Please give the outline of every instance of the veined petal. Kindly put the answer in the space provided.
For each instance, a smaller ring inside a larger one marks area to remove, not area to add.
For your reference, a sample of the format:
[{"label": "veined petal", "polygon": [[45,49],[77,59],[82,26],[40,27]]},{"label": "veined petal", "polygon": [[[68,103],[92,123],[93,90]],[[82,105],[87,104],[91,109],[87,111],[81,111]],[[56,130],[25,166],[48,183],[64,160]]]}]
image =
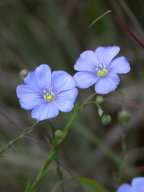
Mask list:
[{"label": "veined petal", "polygon": [[142,177],[138,177],[140,178],[134,178],[132,181],[132,187],[134,192],[144,192],[144,178]]},{"label": "veined petal", "polygon": [[49,66],[45,64],[41,64],[40,66],[36,68],[33,72],[28,73],[28,74],[24,80],[24,81],[26,84],[40,88],[50,87],[51,85],[51,70]]},{"label": "veined petal", "polygon": [[66,72],[64,71],[54,71],[52,74],[52,86],[54,90],[55,93],[57,94],[61,92],[62,91],[64,91],[72,89],[76,86],[76,83],[73,77]]},{"label": "veined petal", "polygon": [[109,67],[109,70],[114,73],[128,73],[130,70],[130,65],[128,61],[127,61],[125,57],[121,56],[122,57],[118,57],[114,59],[111,63]]},{"label": "veined petal", "polygon": [[36,79],[34,73],[35,72],[29,72],[25,78],[24,77],[24,81],[27,85],[31,86],[36,87],[38,88]]},{"label": "veined petal", "polygon": [[118,188],[117,192],[136,192],[134,191],[133,191],[131,186],[127,184],[123,184]]},{"label": "veined petal", "polygon": [[52,102],[43,102],[43,103],[39,105],[33,109],[31,114],[32,116],[32,118],[34,118],[40,121],[53,118],[57,116],[59,112],[59,111],[56,105]]},{"label": "veined petal", "polygon": [[94,84],[98,79],[99,78],[96,74],[88,72],[78,72],[74,75],[74,79],[75,77],[77,87],[82,88],[87,88]]},{"label": "veined petal", "polygon": [[17,96],[19,99],[19,100],[21,107],[27,110],[29,110],[42,103],[42,99],[41,94],[38,89],[35,88],[31,86],[27,85],[19,85],[16,90]]},{"label": "veined petal", "polygon": [[80,56],[77,60],[74,66],[74,69],[78,71],[86,71],[93,72],[98,64],[99,62],[94,51],[88,50],[80,54]]},{"label": "veined petal", "polygon": [[55,102],[55,103],[60,111],[64,112],[68,112],[72,110],[73,109],[75,100],[78,94],[78,91],[75,87],[74,89],[67,91],[62,92],[59,94],[57,96],[54,102]]},{"label": "veined petal", "polygon": [[103,77],[99,78],[100,79],[96,82],[95,89],[96,93],[102,94],[106,94],[116,89],[118,85],[120,80],[119,79],[118,75],[113,73],[109,73],[109,74]]},{"label": "veined petal", "polygon": [[95,50],[95,53],[99,62],[99,64],[108,66],[113,58],[119,53],[120,49],[118,46],[110,46],[108,47],[100,47]]}]

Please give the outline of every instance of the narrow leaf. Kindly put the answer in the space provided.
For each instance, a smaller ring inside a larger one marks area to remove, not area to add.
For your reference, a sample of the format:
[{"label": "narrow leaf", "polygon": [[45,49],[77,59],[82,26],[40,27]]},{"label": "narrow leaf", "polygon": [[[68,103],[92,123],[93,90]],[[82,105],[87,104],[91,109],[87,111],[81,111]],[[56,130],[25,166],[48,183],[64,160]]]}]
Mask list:
[{"label": "narrow leaf", "polygon": [[82,177],[77,177],[77,180],[82,183],[88,186],[93,189],[97,192],[108,192],[108,190],[104,187],[96,182],[90,179]]}]

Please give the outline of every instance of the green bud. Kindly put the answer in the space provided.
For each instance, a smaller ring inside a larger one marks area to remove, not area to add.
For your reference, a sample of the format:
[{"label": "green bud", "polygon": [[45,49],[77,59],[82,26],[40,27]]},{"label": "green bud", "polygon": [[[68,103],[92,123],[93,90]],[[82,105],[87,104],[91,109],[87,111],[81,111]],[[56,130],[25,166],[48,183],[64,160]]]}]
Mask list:
[{"label": "green bud", "polygon": [[56,130],[54,134],[56,138],[59,138],[57,139],[62,138],[63,134],[64,133],[60,130]]},{"label": "green bud", "polygon": [[96,99],[96,103],[99,104],[103,103],[104,101],[104,97],[102,96],[97,96]]},{"label": "green bud", "polygon": [[124,109],[125,110],[121,110],[118,114],[118,119],[120,123],[125,123],[129,122],[131,118],[131,114],[128,110]]},{"label": "green bud", "polygon": [[28,70],[26,69],[22,69],[19,74],[19,75],[22,80],[27,76],[28,72]]},{"label": "green bud", "polygon": [[107,126],[111,123],[112,119],[110,115],[108,114],[106,114],[102,116],[101,121],[104,126]]}]

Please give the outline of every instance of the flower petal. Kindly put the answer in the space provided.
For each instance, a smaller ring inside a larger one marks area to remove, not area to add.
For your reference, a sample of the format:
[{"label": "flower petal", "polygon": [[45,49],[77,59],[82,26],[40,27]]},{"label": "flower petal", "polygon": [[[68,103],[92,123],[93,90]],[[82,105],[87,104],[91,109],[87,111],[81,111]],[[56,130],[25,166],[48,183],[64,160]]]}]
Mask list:
[{"label": "flower petal", "polygon": [[17,96],[19,99],[19,100],[21,107],[27,110],[29,110],[42,103],[42,98],[40,93],[39,90],[31,86],[27,85],[19,85],[16,90]]},{"label": "flower petal", "polygon": [[73,77],[66,72],[64,71],[54,71],[52,74],[52,86],[54,90],[54,91],[56,94],[62,92],[60,91],[64,91],[72,89],[76,86],[76,83]]},{"label": "flower petal", "polygon": [[130,65],[128,61],[127,61],[125,57],[121,56],[122,57],[118,57],[116,58],[111,62],[109,70],[114,73],[128,73],[130,70]]},{"label": "flower petal", "polygon": [[102,94],[106,94],[116,89],[118,85],[120,80],[119,79],[118,75],[113,73],[109,73],[109,74],[105,76],[100,78],[96,83],[95,88],[96,93]]},{"label": "flower petal", "polygon": [[118,188],[117,192],[135,192],[133,191],[131,186],[127,184],[123,184]]},{"label": "flower petal", "polygon": [[75,87],[74,89],[67,91],[62,92],[59,94],[57,96],[54,102],[55,102],[55,103],[60,111],[64,112],[68,112],[72,110],[73,109],[75,100],[78,94],[78,91]]},{"label": "flower petal", "polygon": [[41,64],[40,66],[36,68],[33,72],[28,73],[28,74],[24,80],[25,83],[29,85],[34,86],[38,88],[43,88],[52,86],[51,85],[51,70],[49,66],[45,64]]},{"label": "flower petal", "polygon": [[92,50],[87,50],[80,54],[80,56],[77,60],[74,66],[74,69],[78,71],[86,71],[93,72],[95,70],[96,66],[99,62],[96,56],[95,52],[91,51]]},{"label": "flower petal", "polygon": [[75,77],[77,87],[82,88],[87,88],[94,84],[98,79],[99,78],[96,74],[88,72],[78,72],[74,75],[74,79]]},{"label": "flower petal", "polygon": [[52,102],[44,102],[40,105],[39,105],[33,109],[31,114],[32,116],[32,118],[34,118],[40,121],[47,119],[50,119],[56,117],[58,115],[59,111],[56,105]]},{"label": "flower petal", "polygon": [[138,177],[140,178],[134,178],[132,181],[132,187],[134,192],[144,192],[144,178],[142,177]]},{"label": "flower petal", "polygon": [[99,62],[99,64],[108,65],[109,65],[112,59],[119,53],[120,49],[118,46],[111,46],[107,47],[100,47],[95,50],[95,53]]}]

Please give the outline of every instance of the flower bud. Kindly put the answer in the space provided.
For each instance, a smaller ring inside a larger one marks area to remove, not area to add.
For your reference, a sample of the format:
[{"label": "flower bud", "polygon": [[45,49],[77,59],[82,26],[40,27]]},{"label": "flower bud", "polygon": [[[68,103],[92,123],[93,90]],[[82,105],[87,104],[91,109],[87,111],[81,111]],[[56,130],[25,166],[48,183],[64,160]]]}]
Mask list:
[{"label": "flower bud", "polygon": [[108,114],[106,114],[102,116],[101,121],[104,126],[107,126],[111,123],[112,119],[110,115]]},{"label": "flower bud", "polygon": [[22,80],[27,76],[28,72],[28,70],[26,69],[22,69],[19,74],[19,75]]},{"label": "flower bud", "polygon": [[97,96],[96,99],[96,103],[99,104],[103,103],[104,101],[104,97],[102,96]]},{"label": "flower bud", "polygon": [[64,133],[60,130],[56,130],[54,134],[56,136],[54,137],[58,139],[62,138],[63,134]]},{"label": "flower bud", "polygon": [[131,118],[131,114],[128,110],[124,109],[125,110],[121,110],[118,114],[118,119],[120,123],[125,123],[129,122]]}]

